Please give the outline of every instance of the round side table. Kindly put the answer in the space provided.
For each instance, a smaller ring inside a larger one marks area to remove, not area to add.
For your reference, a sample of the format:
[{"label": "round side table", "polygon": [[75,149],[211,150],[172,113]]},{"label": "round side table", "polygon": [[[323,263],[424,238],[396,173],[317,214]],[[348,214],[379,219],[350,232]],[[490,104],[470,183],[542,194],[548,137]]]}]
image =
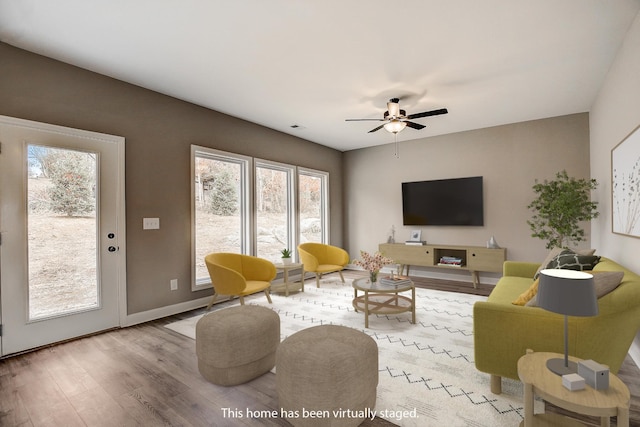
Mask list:
[{"label": "round side table", "polygon": [[[614,374],[609,373],[609,388],[605,390],[596,390],[587,385],[582,390],[570,391],[562,385],[562,377],[550,371],[546,366],[546,361],[551,358],[565,357],[557,353],[535,352],[528,350],[526,355],[522,356],[518,362],[518,374],[524,385],[525,417],[520,426],[528,427],[537,426],[584,426],[582,422],[556,414],[533,414],[533,408],[534,394],[555,405],[570,411],[592,416],[601,417],[601,427],[610,427],[610,416],[617,416],[617,426],[622,427],[629,427],[629,417],[630,393],[626,385]],[[577,362],[581,360],[570,356],[570,360]]]},{"label": "round side table", "polygon": [[288,297],[289,295],[289,291],[295,291],[299,289],[304,293],[304,280],[300,282],[289,282],[289,271],[291,270],[302,269],[302,277],[304,278],[304,271],[302,263],[291,263],[287,264],[279,263],[274,264],[274,265],[278,271],[283,271],[283,283],[275,284],[271,284],[271,292],[285,292],[285,296]]}]

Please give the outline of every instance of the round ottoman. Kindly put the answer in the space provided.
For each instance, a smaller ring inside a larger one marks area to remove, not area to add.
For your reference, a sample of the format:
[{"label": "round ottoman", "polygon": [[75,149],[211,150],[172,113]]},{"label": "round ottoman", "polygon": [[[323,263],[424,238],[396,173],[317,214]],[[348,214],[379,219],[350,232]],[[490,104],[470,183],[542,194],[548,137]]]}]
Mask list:
[{"label": "round ottoman", "polygon": [[369,416],[369,410],[374,410],[378,380],[378,347],[374,340],[363,332],[348,327],[333,325],[323,325],[305,329],[295,333],[284,340],[278,348],[276,358],[276,388],[282,415],[294,426],[328,426],[335,427],[357,426]]},{"label": "round ottoman", "polygon": [[198,360],[198,367],[202,376],[213,383],[226,386],[240,384],[251,380],[271,370],[275,364],[276,351],[280,341],[280,319],[278,314],[269,308],[247,305],[236,306],[215,311],[202,317],[196,324],[196,353]]}]

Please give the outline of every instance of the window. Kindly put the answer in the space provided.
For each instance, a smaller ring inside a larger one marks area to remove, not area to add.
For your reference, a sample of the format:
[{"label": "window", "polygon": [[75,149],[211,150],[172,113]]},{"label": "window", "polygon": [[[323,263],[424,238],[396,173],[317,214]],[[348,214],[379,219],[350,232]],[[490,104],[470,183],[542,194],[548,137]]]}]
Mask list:
[{"label": "window", "polygon": [[286,248],[295,252],[293,236],[294,216],[294,195],[293,188],[295,167],[264,161],[256,161],[255,174],[255,183],[256,242],[256,255],[273,261],[281,258],[281,250]]},{"label": "window", "polygon": [[302,242],[328,242],[328,173],[234,154],[192,145],[191,152],[192,184],[192,290],[199,290],[210,286],[210,279],[204,260],[205,255],[214,252],[229,252],[255,255],[275,262],[281,258],[281,250],[287,248],[297,256],[295,249]]},{"label": "window", "polygon": [[328,173],[301,168],[298,168],[299,215],[299,231],[300,229],[299,243],[310,242],[328,243],[329,230],[328,223]]},{"label": "window", "polygon": [[208,149],[192,146],[192,201],[193,259],[195,274],[195,288],[204,285],[208,285],[210,281],[204,258],[208,253],[217,252],[250,253],[249,240],[249,205],[248,190],[250,167],[250,158],[223,153]]},{"label": "window", "polygon": [[98,218],[96,214],[98,203],[96,191],[100,183],[97,171],[97,154],[70,149],[28,144],[30,175],[27,182],[28,206],[27,215],[28,243],[28,316],[30,320],[61,316],[99,308],[100,282],[99,277],[97,243]]}]

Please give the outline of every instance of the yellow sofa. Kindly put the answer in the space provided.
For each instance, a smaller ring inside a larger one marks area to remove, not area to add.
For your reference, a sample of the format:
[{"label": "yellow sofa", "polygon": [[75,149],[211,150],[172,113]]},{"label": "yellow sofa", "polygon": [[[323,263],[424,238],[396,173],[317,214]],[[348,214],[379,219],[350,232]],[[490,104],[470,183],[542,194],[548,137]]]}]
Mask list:
[{"label": "yellow sofa", "polygon": [[[486,301],[474,304],[474,344],[476,369],[491,375],[491,391],[497,394],[501,393],[501,378],[506,377],[518,380],[517,361],[529,349],[539,352],[554,352],[564,354],[564,316],[546,311],[542,308],[513,305],[512,302],[532,285],[534,275],[540,264],[510,261],[505,261],[503,268],[503,275]],[[624,275],[621,284],[611,292],[598,299],[599,315],[592,317],[569,317],[569,354],[582,359],[591,359],[608,366],[613,373],[617,373],[626,356],[640,326],[640,276],[609,259],[602,257],[592,271],[623,271]]]},{"label": "yellow sofa", "polygon": [[349,261],[349,256],[347,252],[341,248],[335,246],[319,243],[303,243],[298,246],[298,252],[302,263],[304,264],[302,280],[304,281],[304,272],[311,272],[315,273],[317,287],[320,287],[320,280],[323,274],[333,272],[339,272],[342,281],[344,284],[344,278],[341,272]]},{"label": "yellow sofa", "polygon": [[276,277],[276,269],[273,263],[264,259],[252,256],[233,253],[213,253],[205,256],[205,263],[209,272],[214,290],[214,294],[208,306],[207,311],[213,304],[219,295],[239,296],[242,306],[244,302],[244,296],[259,292],[264,291],[269,303],[272,303],[269,292],[271,281]]}]

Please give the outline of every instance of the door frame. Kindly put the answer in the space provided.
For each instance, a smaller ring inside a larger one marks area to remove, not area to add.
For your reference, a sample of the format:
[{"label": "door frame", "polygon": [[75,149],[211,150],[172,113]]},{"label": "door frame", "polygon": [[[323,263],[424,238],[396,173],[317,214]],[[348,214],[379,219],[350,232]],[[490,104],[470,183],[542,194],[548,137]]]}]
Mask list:
[{"label": "door frame", "polygon": [[[117,165],[115,190],[116,194],[116,215],[118,227],[118,255],[117,270],[114,274],[117,282],[118,327],[122,327],[127,324],[126,248],[126,224],[125,191],[125,141],[124,137],[45,123],[12,117],[0,115],[0,122],[4,125],[46,132],[99,140],[115,144],[117,153]],[[0,311],[0,321],[2,315]]]}]

